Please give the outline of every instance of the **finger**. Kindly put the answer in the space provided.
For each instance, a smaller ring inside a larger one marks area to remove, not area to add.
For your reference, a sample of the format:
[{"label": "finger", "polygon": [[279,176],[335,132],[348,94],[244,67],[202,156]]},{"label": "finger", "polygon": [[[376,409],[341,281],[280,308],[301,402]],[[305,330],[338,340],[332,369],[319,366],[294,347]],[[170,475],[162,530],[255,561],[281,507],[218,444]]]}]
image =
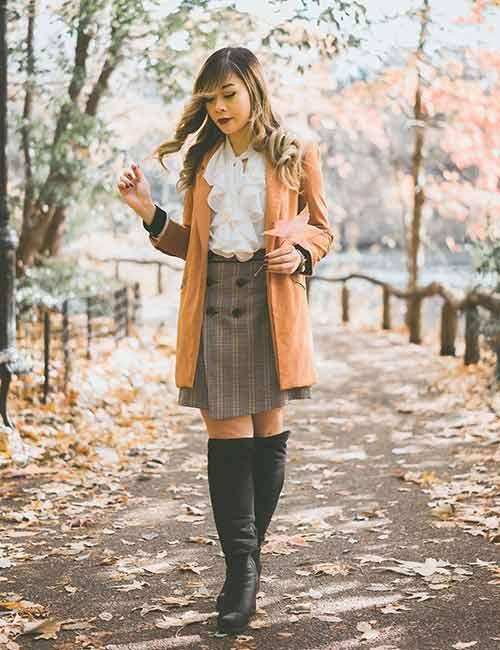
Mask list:
[{"label": "finger", "polygon": [[287,252],[288,252],[294,249],[294,247],[290,242],[286,241],[285,241],[278,247],[268,253],[268,256],[273,256],[280,253]]},{"label": "finger", "polygon": [[272,251],[267,255],[266,259],[280,259],[283,257],[290,256],[292,253],[293,249],[287,248],[289,249],[285,249],[279,248]]},{"label": "finger", "polygon": [[267,264],[267,269],[272,271],[283,272],[287,273],[288,272],[293,268],[293,265],[289,262],[285,262],[287,263],[279,263]]},{"label": "finger", "polygon": [[141,175],[141,171],[138,166],[134,163],[133,164],[132,162],[131,167],[136,179],[139,180],[140,180]]},{"label": "finger", "polygon": [[122,182],[128,187],[133,187],[133,184],[131,180],[126,176],[122,176],[121,179]]},{"label": "finger", "polygon": [[269,272],[277,273],[282,274],[290,274],[294,271],[293,270],[290,266],[285,266],[287,267],[268,267],[265,269]]}]

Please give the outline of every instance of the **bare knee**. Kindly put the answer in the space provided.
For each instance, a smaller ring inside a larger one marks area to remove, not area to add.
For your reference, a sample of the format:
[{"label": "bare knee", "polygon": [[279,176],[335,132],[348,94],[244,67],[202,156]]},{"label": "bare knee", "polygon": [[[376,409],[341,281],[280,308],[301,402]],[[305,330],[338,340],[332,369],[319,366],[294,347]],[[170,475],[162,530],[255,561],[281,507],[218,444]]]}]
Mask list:
[{"label": "bare knee", "polygon": [[276,435],[282,432],[284,423],[284,407],[277,407],[277,408],[257,413],[252,415],[254,434],[256,437],[260,437]]},{"label": "bare knee", "polygon": [[254,431],[253,427],[252,416],[240,416],[231,418],[217,419],[210,417],[208,413],[208,409],[199,409],[204,420],[207,430],[209,438],[249,438],[254,436]]}]

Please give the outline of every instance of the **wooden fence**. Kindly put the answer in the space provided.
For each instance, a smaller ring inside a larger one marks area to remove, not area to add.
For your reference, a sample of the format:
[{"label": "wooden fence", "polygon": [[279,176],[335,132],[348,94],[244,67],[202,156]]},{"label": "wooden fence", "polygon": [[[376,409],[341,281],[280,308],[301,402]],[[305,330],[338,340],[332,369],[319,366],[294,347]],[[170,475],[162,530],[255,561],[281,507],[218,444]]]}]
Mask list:
[{"label": "wooden fence", "polygon": [[[100,338],[112,336],[117,345],[120,340],[129,335],[130,324],[138,322],[141,305],[141,296],[139,282],[129,286],[124,286],[115,290],[98,294],[65,299],[59,308],[36,308],[36,319],[26,320],[21,314],[18,318],[18,347],[27,347],[31,338],[30,354],[33,358],[37,352],[36,341],[43,337],[43,372],[44,378],[42,402],[46,404],[51,385],[51,366],[62,365],[62,391],[67,392],[74,356],[83,356],[91,360],[92,343]],[[61,363],[55,360],[61,358]]]},{"label": "wooden fence", "polygon": [[391,297],[395,297],[406,301],[409,307],[409,340],[414,343],[421,344],[421,309],[423,301],[427,298],[439,296],[443,299],[441,310],[440,335],[440,356],[455,356],[456,340],[459,314],[465,314],[465,341],[464,364],[476,364],[480,358],[479,338],[481,331],[480,307],[487,311],[493,327],[489,328],[488,334],[484,334],[487,341],[496,354],[496,378],[500,380],[500,294],[479,289],[470,290],[460,298],[437,282],[432,282],[427,285],[419,287],[412,291],[398,288],[388,283],[364,274],[352,273],[341,277],[328,277],[317,275],[307,278],[308,296],[311,282],[342,283],[341,304],[342,322],[349,323],[349,313],[350,291],[348,284],[349,280],[360,279],[380,287],[382,308],[381,321],[381,329],[391,329]]},{"label": "wooden fence", "polygon": [[[440,296],[443,300],[441,311],[440,334],[440,356],[455,356],[458,319],[462,313],[465,317],[465,343],[464,364],[476,364],[480,358],[479,337],[481,333],[481,320],[478,307],[485,309],[489,314],[492,323],[498,321],[498,328],[492,327],[489,334],[482,333],[496,355],[496,378],[500,380],[500,294],[480,289],[471,290],[461,297],[455,295],[440,283],[432,282],[427,285],[418,287],[412,291],[397,288],[391,284],[361,273],[353,273],[340,277],[327,277],[317,274],[306,278],[307,295],[309,300],[312,282],[342,283],[341,304],[342,322],[349,323],[349,313],[350,291],[348,284],[350,280],[363,280],[381,288],[381,303],[382,307],[381,322],[382,329],[391,329],[391,297],[407,301],[408,308],[409,342],[421,344],[421,310],[423,302],[426,298]],[[143,260],[135,258],[90,258],[97,261],[113,264],[115,277],[119,280],[121,263],[130,263],[144,265],[157,265],[157,294],[163,293],[162,268],[165,266],[175,271],[181,271],[182,267],[175,266],[167,260]]]}]

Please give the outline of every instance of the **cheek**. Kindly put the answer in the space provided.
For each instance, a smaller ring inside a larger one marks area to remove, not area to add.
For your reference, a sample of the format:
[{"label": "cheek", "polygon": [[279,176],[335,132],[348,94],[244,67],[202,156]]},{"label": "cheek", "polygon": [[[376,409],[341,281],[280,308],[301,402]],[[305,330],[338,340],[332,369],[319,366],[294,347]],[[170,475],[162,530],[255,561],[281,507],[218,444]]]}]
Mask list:
[{"label": "cheek", "polygon": [[241,117],[247,119],[249,118],[251,110],[251,106],[249,98],[244,98],[240,100],[238,107],[238,112]]}]

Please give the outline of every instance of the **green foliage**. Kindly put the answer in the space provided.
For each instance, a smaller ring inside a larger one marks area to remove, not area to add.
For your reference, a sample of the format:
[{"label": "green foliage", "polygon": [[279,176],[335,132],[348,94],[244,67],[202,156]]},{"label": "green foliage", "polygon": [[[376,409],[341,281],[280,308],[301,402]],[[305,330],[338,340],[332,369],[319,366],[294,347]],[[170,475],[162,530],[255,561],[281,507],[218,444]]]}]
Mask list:
[{"label": "green foliage", "polygon": [[73,298],[72,311],[77,310],[74,305],[84,306],[84,297],[104,293],[122,287],[122,283],[93,269],[86,269],[76,264],[73,259],[63,258],[52,258],[46,260],[42,266],[31,267],[27,269],[25,276],[17,281],[16,294],[17,311],[25,317],[34,314],[33,307],[43,307],[51,309],[60,309],[64,300]]},{"label": "green foliage", "polygon": [[470,254],[476,271],[481,277],[487,285],[492,287],[496,291],[500,292],[500,240],[489,237],[484,240],[473,240],[466,245],[466,247]]}]

